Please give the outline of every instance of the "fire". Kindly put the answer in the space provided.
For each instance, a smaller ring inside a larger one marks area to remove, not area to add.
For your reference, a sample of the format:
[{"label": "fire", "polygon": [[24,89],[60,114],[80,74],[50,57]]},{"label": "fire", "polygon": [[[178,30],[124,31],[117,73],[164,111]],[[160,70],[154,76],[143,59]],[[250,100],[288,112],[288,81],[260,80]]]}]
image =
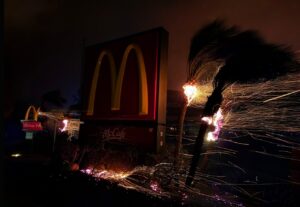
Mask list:
[{"label": "fire", "polygon": [[214,117],[204,117],[201,119],[209,125],[212,126],[213,130],[208,132],[206,137],[207,141],[216,141],[218,138],[220,132],[223,125],[223,118],[224,118],[222,114],[222,110],[221,108],[212,116]]},{"label": "fire", "polygon": [[93,169],[89,168],[85,169],[83,169],[80,171],[86,174],[91,175],[93,171]]},{"label": "fire", "polygon": [[187,98],[188,104],[189,105],[196,96],[197,94],[197,88],[195,84],[191,83],[185,83],[187,84],[183,85],[184,93],[185,94]]},{"label": "fire", "polygon": [[160,191],[159,184],[155,181],[151,181],[150,183],[150,187],[153,191],[158,192]]},{"label": "fire", "polygon": [[66,119],[63,120],[64,127],[61,129],[60,128],[61,132],[62,132],[67,130],[68,124],[69,121]]}]

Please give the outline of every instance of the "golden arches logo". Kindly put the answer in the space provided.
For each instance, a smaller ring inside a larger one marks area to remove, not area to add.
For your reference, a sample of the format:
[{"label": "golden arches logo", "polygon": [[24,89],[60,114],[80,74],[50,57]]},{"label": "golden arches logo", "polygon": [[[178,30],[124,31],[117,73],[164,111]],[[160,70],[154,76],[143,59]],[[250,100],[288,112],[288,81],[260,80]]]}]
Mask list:
[{"label": "golden arches logo", "polygon": [[88,105],[87,114],[90,116],[94,114],[94,109],[95,99],[100,70],[103,58],[107,57],[109,61],[111,77],[111,87],[112,91],[111,104],[111,110],[120,110],[120,105],[122,88],[125,71],[128,57],[131,51],[134,51],[136,55],[138,63],[139,81],[139,114],[144,115],[148,114],[148,94],[147,77],[145,64],[144,59],[141,48],[135,44],[129,44],[126,48],[121,61],[120,69],[116,77],[116,66],[115,61],[111,52],[107,50],[102,51],[99,56],[95,67],[93,76]]},{"label": "golden arches logo", "polygon": [[31,105],[31,107],[30,105],[26,112],[24,120],[27,121],[29,119],[29,115],[32,110],[33,113],[33,120],[36,121],[38,120],[38,116],[39,114],[40,108],[37,109],[37,111],[35,107]]}]

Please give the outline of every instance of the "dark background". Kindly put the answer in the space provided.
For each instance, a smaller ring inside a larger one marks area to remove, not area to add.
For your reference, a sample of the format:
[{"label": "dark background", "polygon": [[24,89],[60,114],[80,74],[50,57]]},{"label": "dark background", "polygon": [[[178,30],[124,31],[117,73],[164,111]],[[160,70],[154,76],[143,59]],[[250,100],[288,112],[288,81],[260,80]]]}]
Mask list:
[{"label": "dark background", "polygon": [[[244,29],[254,29],[259,31],[266,40],[270,42],[289,45],[299,56],[300,40],[300,0],[245,0],[241,1],[233,0],[131,0],[124,1],[119,0],[91,0],[87,1],[71,0],[5,0],[4,5],[4,101],[4,118],[10,117],[19,118],[24,116],[26,108],[19,107],[28,104],[39,105],[43,94],[49,91],[59,89],[67,100],[66,107],[77,101],[76,97],[80,85],[82,69],[82,53],[85,46],[108,41],[161,26],[169,32],[168,88],[180,90],[186,79],[187,59],[190,41],[194,33],[205,24],[217,18],[225,19],[229,25],[234,24],[240,26]],[[10,139],[16,138],[24,139],[24,134],[18,134],[21,130],[15,130],[16,126],[20,127],[20,119],[5,121],[5,133],[8,132]],[[11,172],[15,172],[17,177],[19,173],[12,168]],[[11,192],[15,191],[13,184]],[[19,186],[18,179],[15,186]],[[14,193],[11,199],[15,200]]]},{"label": "dark background", "polygon": [[228,24],[238,25],[245,29],[256,29],[270,42],[290,45],[294,50],[299,52],[300,44],[300,29],[299,25],[300,19],[300,2],[296,0],[246,0],[242,1],[230,0],[191,0],[187,1],[181,0],[129,0],[125,1],[115,0],[91,0],[87,1],[71,0],[5,0],[4,5],[5,82],[4,86],[5,92],[5,111],[7,116],[14,106],[20,102],[39,104],[41,97],[45,92],[57,89],[61,90],[63,96],[67,99],[66,106],[74,103],[80,86],[82,65],[82,48],[86,45],[104,42],[157,27],[162,25],[169,33],[169,66],[168,89],[180,89],[186,79],[187,57],[191,37],[203,25],[217,18],[226,19]]}]

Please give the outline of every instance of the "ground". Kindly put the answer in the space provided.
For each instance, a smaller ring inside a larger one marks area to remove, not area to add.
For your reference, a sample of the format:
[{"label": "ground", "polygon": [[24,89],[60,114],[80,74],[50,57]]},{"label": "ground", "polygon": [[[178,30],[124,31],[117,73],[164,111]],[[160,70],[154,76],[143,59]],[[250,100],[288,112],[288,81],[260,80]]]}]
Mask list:
[{"label": "ground", "polygon": [[97,181],[79,172],[73,172],[65,173],[57,171],[51,164],[51,160],[47,159],[34,157],[34,155],[26,156],[19,158],[6,158],[5,163],[5,207],[16,207],[20,206],[25,207],[35,207],[62,206],[66,207],[99,206],[136,206],[137,203],[140,206],[176,206],[176,204],[171,201],[163,200],[156,198],[134,191],[126,190],[116,186],[115,184],[107,181]]},{"label": "ground", "polygon": [[[131,189],[126,189],[117,185],[118,183],[102,179],[96,179],[79,171],[71,171],[62,165],[57,163],[50,152],[42,154],[39,150],[31,151],[27,145],[28,152],[23,150],[21,157],[11,157],[11,153],[6,153],[5,160],[4,174],[5,186],[5,205],[0,205],[6,207],[44,207],[61,206],[65,207],[102,206],[164,206],[215,206],[240,206],[236,204],[238,203],[225,205],[217,197],[209,200],[205,199],[198,194],[194,195],[189,195],[189,200],[184,202],[177,197],[165,198],[154,196],[144,192]],[[260,184],[244,186],[245,182],[239,182],[243,185],[231,186],[234,187],[243,187],[254,195],[244,196],[244,193],[237,194],[237,200],[241,201],[241,206],[299,206],[300,185],[296,183],[286,184],[272,184],[268,185]],[[197,193],[214,192],[222,194],[227,191],[233,193],[237,193],[229,186],[219,186],[215,188],[208,187],[202,180],[197,188]],[[252,165],[251,169],[257,172],[247,172],[248,174],[263,175],[258,173],[260,168],[255,169]],[[266,202],[253,201],[255,197],[265,198]],[[238,179],[239,174],[227,174],[228,178],[232,177]],[[225,167],[219,169],[221,174],[225,175],[226,171]],[[259,175],[257,182],[259,184],[261,178]],[[252,160],[259,160],[256,158],[251,157]],[[213,163],[219,160],[211,160]],[[162,172],[162,176],[168,172]],[[211,166],[205,168],[209,170]],[[268,174],[268,179],[270,179],[270,174]],[[274,170],[273,175],[277,174]],[[270,163],[270,161],[262,163]]]}]

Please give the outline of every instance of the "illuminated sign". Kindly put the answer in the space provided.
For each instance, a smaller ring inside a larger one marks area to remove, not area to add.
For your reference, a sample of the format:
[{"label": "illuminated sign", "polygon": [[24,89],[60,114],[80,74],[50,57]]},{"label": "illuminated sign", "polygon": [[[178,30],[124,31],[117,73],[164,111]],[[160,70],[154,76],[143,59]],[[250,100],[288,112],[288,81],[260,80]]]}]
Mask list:
[{"label": "illuminated sign", "polygon": [[104,43],[92,45],[85,48],[83,81],[82,86],[83,108],[84,112],[82,118],[85,123],[80,131],[80,133],[87,143],[100,142],[99,140],[122,140],[127,142],[151,150],[159,148],[164,144],[164,136],[166,112],[167,78],[167,47],[168,35],[166,31],[161,28],[159,28]]},{"label": "illuminated sign", "polygon": [[[33,132],[38,131],[44,130],[42,128],[42,127],[41,123],[37,121],[38,119],[39,112],[39,108],[36,110],[34,106],[29,106],[29,107],[26,112],[24,120],[21,120],[22,124],[22,130],[26,132],[25,137],[25,139],[32,139],[33,137]],[[30,112],[34,113],[33,114],[33,117],[30,121],[29,118]]]},{"label": "illuminated sign", "polygon": [[38,107],[37,111],[35,107],[31,105],[31,107],[30,105],[26,112],[24,120],[29,120],[30,111],[31,112],[33,112],[33,120],[36,121],[37,121],[40,109]]},{"label": "illuminated sign", "polygon": [[116,69],[116,65],[115,61],[111,52],[107,50],[102,51],[99,56],[96,65],[93,76],[88,105],[87,115],[93,115],[94,109],[95,98],[99,76],[99,70],[100,70],[103,58],[107,56],[110,65],[111,81],[111,88],[112,92],[111,101],[111,110],[120,110],[120,102],[123,82],[126,66],[127,61],[129,54],[131,51],[135,52],[137,58],[139,71],[139,110],[139,114],[148,114],[148,94],[147,77],[144,60],[143,56],[142,51],[138,45],[134,44],[129,44],[126,48],[123,56],[117,78],[116,76],[117,72]]},{"label": "illuminated sign", "polygon": [[24,121],[22,122],[23,130],[26,131],[41,131],[42,129],[41,123],[36,121],[32,121],[28,120],[29,121]]}]

